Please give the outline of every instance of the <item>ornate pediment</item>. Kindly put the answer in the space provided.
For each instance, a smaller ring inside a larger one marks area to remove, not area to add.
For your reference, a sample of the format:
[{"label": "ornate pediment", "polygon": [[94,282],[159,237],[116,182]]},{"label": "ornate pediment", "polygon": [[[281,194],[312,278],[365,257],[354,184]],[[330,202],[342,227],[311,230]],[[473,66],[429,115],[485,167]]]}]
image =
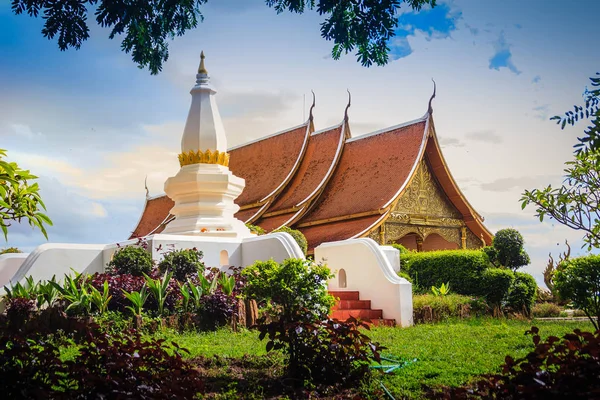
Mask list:
[{"label": "ornate pediment", "polygon": [[425,225],[460,226],[464,225],[461,214],[458,211],[451,203],[437,182],[430,169],[425,159],[423,159],[418,168],[412,181],[399,199],[391,214],[391,218],[399,222],[414,224]]}]

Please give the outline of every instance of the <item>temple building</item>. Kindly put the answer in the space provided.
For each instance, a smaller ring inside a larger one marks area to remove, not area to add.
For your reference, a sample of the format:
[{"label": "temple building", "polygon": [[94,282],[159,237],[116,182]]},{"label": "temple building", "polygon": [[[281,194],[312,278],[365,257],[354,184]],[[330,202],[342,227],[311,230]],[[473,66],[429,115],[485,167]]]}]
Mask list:
[{"label": "temple building", "polygon": [[[284,226],[300,230],[307,237],[310,253],[322,243],[369,236],[380,244],[399,243],[410,249],[421,251],[449,249],[475,249],[491,244],[492,234],[483,224],[483,218],[471,206],[452,177],[442,154],[436,133],[431,102],[435,96],[435,91],[425,115],[415,120],[357,137],[352,137],[348,115],[349,102],[340,124],[315,132],[313,121],[314,100],[307,122],[300,125],[227,150],[231,173],[245,179],[245,188],[236,201],[241,209],[234,215],[243,222],[260,226],[268,232]],[[168,196],[148,197],[140,220],[130,238],[141,237],[161,232],[174,217],[169,213],[175,204]]]}]

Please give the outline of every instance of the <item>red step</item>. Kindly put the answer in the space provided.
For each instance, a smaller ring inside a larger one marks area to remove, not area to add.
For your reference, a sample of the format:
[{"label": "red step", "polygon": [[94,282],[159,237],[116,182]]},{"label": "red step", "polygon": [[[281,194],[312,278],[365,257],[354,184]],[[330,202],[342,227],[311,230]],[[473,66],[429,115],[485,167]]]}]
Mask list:
[{"label": "red step", "polygon": [[347,309],[345,310],[337,310],[332,312],[332,317],[341,320],[346,320],[351,317],[363,319],[378,319],[383,318],[383,314],[382,310],[360,309]]},{"label": "red step", "polygon": [[330,294],[337,298],[341,300],[359,300],[359,292],[357,291],[329,291],[329,295]]},{"label": "red step", "polygon": [[371,309],[371,300],[340,300],[333,306],[333,310],[339,310],[346,309],[344,310],[353,309]]},{"label": "red step", "polygon": [[391,319],[383,319],[383,310],[375,310],[371,309],[371,300],[359,300],[359,291],[330,291],[328,292],[336,298],[336,302],[332,309],[331,318],[345,321],[351,317],[359,319],[368,324],[378,326],[395,326],[395,320]]}]

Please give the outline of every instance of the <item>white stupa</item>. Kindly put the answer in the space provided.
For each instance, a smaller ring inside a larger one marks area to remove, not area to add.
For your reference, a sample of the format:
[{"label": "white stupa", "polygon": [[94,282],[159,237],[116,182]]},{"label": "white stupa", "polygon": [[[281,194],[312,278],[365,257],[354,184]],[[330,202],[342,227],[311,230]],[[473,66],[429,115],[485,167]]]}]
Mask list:
[{"label": "white stupa", "polygon": [[233,215],[240,209],[234,202],[244,189],[245,181],[231,172],[228,167],[229,161],[226,136],[215,98],[216,91],[211,84],[204,62],[205,57],[202,51],[200,64],[196,78],[196,84],[191,90],[192,100],[181,142],[181,153],[179,157],[181,168],[177,175],[168,179],[165,183],[165,193],[176,203],[170,212],[176,218],[164,228],[163,234],[192,235],[244,238],[252,236],[245,224]]}]

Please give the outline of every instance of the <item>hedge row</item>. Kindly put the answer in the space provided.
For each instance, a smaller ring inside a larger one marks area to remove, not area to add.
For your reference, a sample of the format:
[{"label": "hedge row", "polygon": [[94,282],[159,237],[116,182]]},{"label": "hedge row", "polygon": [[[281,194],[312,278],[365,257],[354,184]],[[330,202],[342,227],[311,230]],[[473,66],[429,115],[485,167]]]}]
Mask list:
[{"label": "hedge row", "polygon": [[497,308],[508,307],[516,311],[529,314],[533,305],[537,290],[537,283],[531,275],[519,272],[514,272],[505,268],[496,268],[492,267],[486,254],[479,250],[446,250],[442,251],[420,252],[401,252],[401,271],[409,275],[417,291],[428,292],[432,286],[439,287],[442,283],[449,284],[452,292],[460,295],[484,297],[490,306]]},{"label": "hedge row", "polygon": [[410,275],[415,285],[428,290],[432,285],[438,287],[443,283],[449,283],[452,292],[464,295],[479,295],[484,271],[488,268],[489,262],[487,257],[482,251],[468,250],[453,250],[448,251],[414,252],[403,253],[401,257],[401,269]]}]

